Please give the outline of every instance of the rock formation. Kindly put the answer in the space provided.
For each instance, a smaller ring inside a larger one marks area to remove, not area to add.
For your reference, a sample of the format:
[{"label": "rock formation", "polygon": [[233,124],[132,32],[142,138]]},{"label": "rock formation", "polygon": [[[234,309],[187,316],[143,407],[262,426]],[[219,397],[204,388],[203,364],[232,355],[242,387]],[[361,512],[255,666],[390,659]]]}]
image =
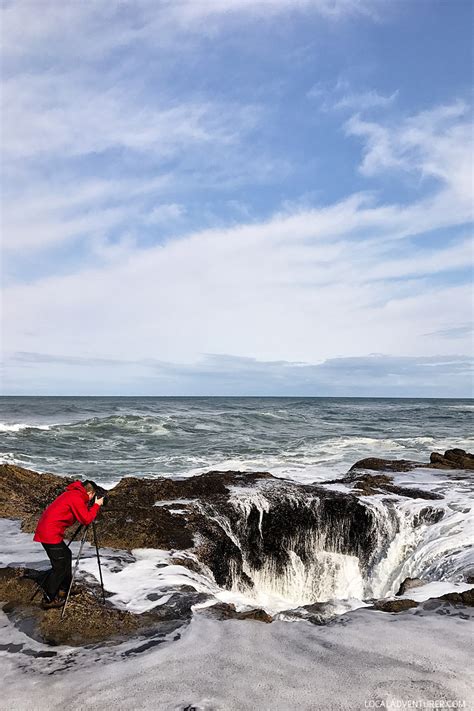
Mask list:
[{"label": "rock formation", "polygon": [[430,454],[430,463],[425,463],[408,460],[390,460],[375,458],[366,458],[358,461],[352,466],[350,471],[362,469],[379,471],[398,472],[403,472],[410,471],[416,468],[453,469],[468,470],[474,470],[474,455],[458,448],[445,451],[444,455],[434,452]]},{"label": "rock formation", "polygon": [[[97,524],[100,545],[115,549],[157,548],[171,551],[171,563],[185,567],[199,575],[205,567],[219,587],[252,591],[256,580],[270,576],[291,588],[295,559],[305,585],[314,585],[309,598],[312,602],[299,608],[305,616],[320,624],[327,621],[330,597],[320,597],[319,578],[324,578],[326,563],[337,578],[339,567],[355,561],[367,580],[400,529],[394,502],[397,497],[427,500],[430,504],[414,507],[411,527],[436,524],[443,516],[445,511],[434,503],[442,497],[435,492],[394,484],[391,474],[419,467],[473,469],[474,456],[454,448],[443,455],[431,454],[431,464],[366,458],[356,463],[346,476],[326,484],[301,484],[276,478],[267,472],[212,472],[183,479],[124,477],[109,493],[110,502],[100,512]],[[35,583],[22,577],[21,571],[9,567],[0,571],[0,597],[7,602],[6,611],[14,620],[29,619],[37,636],[52,643],[87,644],[131,634],[146,634],[163,624],[168,630],[190,618],[192,606],[210,597],[193,589],[171,590],[169,602],[141,615],[119,610],[108,601],[104,607],[91,587],[79,587],[80,593],[71,604],[64,622],[58,627],[59,611],[44,611],[28,602]],[[72,479],[51,474],[40,474],[20,467],[0,464],[0,517],[20,520],[23,532],[33,532],[40,514]],[[221,617],[271,622],[271,616],[263,610],[252,608],[239,613],[231,604],[218,603],[201,613]],[[417,606],[415,602],[399,598],[394,600],[378,600],[373,604],[376,610],[395,612]],[[443,596],[444,603],[472,605],[472,591]],[[407,578],[397,594],[413,586],[414,582]],[[345,491],[335,490],[334,483],[343,484]],[[372,495],[377,495],[377,505],[370,505]]]}]

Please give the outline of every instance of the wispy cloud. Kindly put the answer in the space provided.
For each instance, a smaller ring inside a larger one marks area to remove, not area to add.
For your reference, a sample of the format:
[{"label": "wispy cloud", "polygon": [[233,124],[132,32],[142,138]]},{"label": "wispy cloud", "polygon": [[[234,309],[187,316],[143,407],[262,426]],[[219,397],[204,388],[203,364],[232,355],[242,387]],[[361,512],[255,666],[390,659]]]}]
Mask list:
[{"label": "wispy cloud", "polygon": [[241,131],[252,127],[256,119],[256,110],[252,107],[221,105],[217,102],[181,102],[175,107],[170,100],[151,97],[145,98],[142,92],[130,86],[107,88],[106,83],[99,81],[91,87],[80,73],[57,74],[26,75],[5,81],[2,88],[3,120],[3,151],[5,159],[23,159],[43,156],[64,158],[103,152],[114,149],[125,149],[139,154],[150,152],[161,160],[169,159],[177,152],[195,145],[217,143],[226,144],[234,142]]},{"label": "wispy cloud", "polygon": [[375,108],[385,108],[390,106],[395,101],[398,94],[398,91],[387,96],[383,95],[372,89],[368,91],[359,93],[349,93],[344,95],[334,103],[333,107],[336,109],[349,109],[359,111],[364,111]]},{"label": "wispy cloud", "polygon": [[43,62],[48,60],[47,48],[60,49],[64,56],[80,56],[85,62],[99,59],[115,48],[133,46],[145,42],[156,43],[157,39],[166,49],[176,36],[195,33],[215,33],[231,19],[267,18],[298,12],[314,12],[329,20],[337,21],[347,18],[362,16],[378,19],[381,6],[379,0],[300,0],[296,3],[292,0],[207,0],[201,3],[194,0],[177,0],[170,2],[159,0],[135,0],[131,2],[105,2],[83,3],[67,0],[59,4],[54,0],[44,0],[39,13],[36,0],[14,0],[3,4],[3,27],[6,55],[18,58],[28,54],[32,55],[39,54]]},{"label": "wispy cloud", "polygon": [[341,110],[363,112],[373,109],[386,109],[392,106],[398,96],[399,92],[395,91],[388,95],[384,95],[373,88],[356,90],[347,80],[341,78],[333,85],[321,82],[316,83],[307,93],[307,98],[316,102],[321,110],[326,111],[337,111]]},{"label": "wispy cloud", "polygon": [[372,176],[387,170],[395,169],[418,173],[422,176],[435,178],[450,186],[460,199],[470,202],[472,197],[472,128],[470,107],[463,102],[457,102],[452,104],[439,106],[396,121],[390,120],[384,124],[372,121],[367,121],[358,116],[352,117],[346,124],[347,133],[365,139],[364,157],[360,169],[366,176]]},{"label": "wispy cloud", "polygon": [[161,204],[154,206],[146,218],[147,223],[158,224],[167,223],[171,221],[179,220],[183,215],[185,211],[184,206],[174,203],[170,203],[168,204]]},{"label": "wispy cloud", "polygon": [[450,339],[461,339],[467,336],[473,337],[474,333],[474,326],[471,324],[463,324],[463,325],[447,327],[439,330],[435,332],[431,333],[423,334],[429,337],[432,336]]}]

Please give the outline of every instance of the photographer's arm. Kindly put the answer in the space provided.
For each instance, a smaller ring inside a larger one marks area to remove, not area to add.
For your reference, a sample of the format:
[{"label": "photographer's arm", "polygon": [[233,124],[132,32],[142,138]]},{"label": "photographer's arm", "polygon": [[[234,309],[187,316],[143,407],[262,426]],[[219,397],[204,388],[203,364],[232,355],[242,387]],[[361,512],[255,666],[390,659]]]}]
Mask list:
[{"label": "photographer's arm", "polygon": [[84,525],[88,525],[95,519],[100,508],[103,502],[103,498],[99,499],[94,503],[90,509],[88,509],[85,503],[77,496],[77,501],[71,502],[71,509],[76,518],[80,523]]}]

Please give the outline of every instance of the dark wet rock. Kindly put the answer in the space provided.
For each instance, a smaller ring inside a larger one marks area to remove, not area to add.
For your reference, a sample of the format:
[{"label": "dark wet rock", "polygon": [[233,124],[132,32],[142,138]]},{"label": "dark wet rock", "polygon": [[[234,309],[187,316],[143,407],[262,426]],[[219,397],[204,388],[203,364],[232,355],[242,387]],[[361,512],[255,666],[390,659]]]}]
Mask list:
[{"label": "dark wet rock", "polygon": [[358,461],[353,465],[349,471],[364,469],[378,471],[401,472],[411,471],[413,468],[427,466],[422,463],[409,460],[390,460],[370,457]]},{"label": "dark wet rock", "polygon": [[396,594],[398,596],[404,595],[407,590],[419,587],[425,584],[425,581],[418,578],[413,578],[407,577],[401,584],[398,590]]},{"label": "dark wet rock", "polygon": [[416,513],[413,517],[412,522],[413,527],[416,528],[421,525],[431,525],[440,521],[444,517],[445,513],[444,509],[440,508],[435,508],[431,506],[427,506],[422,509]]},{"label": "dark wet rock", "polygon": [[336,617],[341,615],[340,609],[337,609],[336,604],[330,602],[316,602],[291,609],[286,610],[277,615],[277,619],[302,619],[315,625],[321,626],[327,624]]},{"label": "dark wet rock", "polygon": [[244,620],[252,620],[267,623],[272,623],[272,616],[262,609],[257,608],[249,610],[242,611],[237,613],[237,619]]},{"label": "dark wet rock", "polygon": [[465,582],[469,584],[474,584],[474,572],[470,571],[468,571],[465,575]]},{"label": "dark wet rock", "polygon": [[391,486],[393,481],[391,477],[385,474],[374,475],[364,474],[365,475],[353,476],[349,476],[337,481],[343,482],[352,483],[354,488],[362,495],[370,495],[382,493],[386,488],[387,486]]},{"label": "dark wet rock", "polygon": [[[197,511],[184,515],[169,511],[166,507],[153,505],[157,502],[178,499],[190,499],[214,501],[229,496],[229,486],[250,485],[260,479],[273,478],[270,474],[264,472],[250,473],[225,471],[209,473],[180,480],[164,478],[149,479],[130,477],[123,478],[109,493],[109,506],[103,507],[97,519],[97,527],[100,545],[114,548],[129,549],[147,547],[170,549],[188,549],[194,546],[194,534],[202,518]],[[0,517],[21,519],[23,531],[33,532],[43,510],[57,496],[63,492],[66,486],[73,479],[51,474],[42,474],[16,466],[4,464],[0,466]],[[76,527],[72,527],[66,534],[72,534]]]},{"label": "dark wet rock", "polygon": [[457,618],[466,621],[474,621],[474,613],[471,608],[466,606],[453,604],[445,601],[440,601],[435,599],[421,603],[413,613],[416,616],[423,616],[436,614],[444,617],[448,617],[453,619]]},{"label": "dark wet rock", "polygon": [[[197,573],[210,568],[218,585],[224,587],[238,584],[242,590],[253,588],[252,572],[269,565],[278,574],[287,574],[293,555],[297,555],[304,565],[314,562],[315,541],[320,541],[324,551],[357,556],[367,577],[398,531],[399,521],[392,499],[385,499],[383,513],[363,497],[383,493],[429,499],[442,498],[431,492],[394,485],[391,474],[380,472],[373,474],[354,469],[342,481],[353,486],[353,492],[345,493],[317,484],[300,484],[279,479],[266,472],[213,472],[183,479],[125,477],[109,492],[110,502],[99,514],[97,525],[100,546],[119,549],[110,555],[117,557],[117,570],[123,568],[125,552],[135,548],[162,548],[171,552],[169,561]],[[88,583],[70,604],[65,621],[57,632],[60,610],[45,611],[22,596],[33,591],[35,582],[0,572],[0,588],[10,616],[31,620],[37,637],[54,643],[85,644],[147,633],[158,626],[190,619],[193,605],[209,601],[209,596],[198,592],[190,585],[166,591],[170,596],[167,602],[140,616],[119,610],[108,601],[103,605],[95,589]],[[38,473],[10,465],[0,465],[0,516],[21,520],[23,531],[32,532],[42,511],[71,480],[65,477]],[[224,619],[251,619],[268,622],[272,619],[264,610],[237,611],[233,606],[217,604],[199,613],[220,616]],[[413,525],[434,523],[442,517],[443,510],[427,505],[417,512]],[[388,611],[405,609],[408,601],[377,601],[374,607]],[[327,618],[328,611],[314,608],[305,612],[315,620]],[[254,499],[247,492],[253,488],[262,494]],[[245,491],[241,501],[235,494],[241,486]]]},{"label": "dark wet rock", "polygon": [[474,588],[469,589],[469,590],[461,592],[451,592],[443,595],[436,599],[445,601],[461,605],[470,606],[470,607],[474,606]]},{"label": "dark wet rock", "polygon": [[[357,556],[365,567],[369,568],[374,563],[385,540],[389,541],[396,532],[398,521],[393,509],[387,509],[387,516],[393,527],[378,528],[378,512],[367,506],[356,496],[325,489],[319,486],[294,484],[278,481],[265,488],[266,509],[262,510],[253,502],[249,502],[244,516],[238,508],[223,500],[201,509],[210,515],[201,523],[200,534],[205,533],[205,543],[198,550],[198,556],[210,566],[218,584],[228,588],[238,576],[241,585],[251,588],[253,584],[246,574],[245,569],[261,570],[265,565],[270,565],[277,575],[283,575],[291,563],[292,555],[296,554],[303,564],[310,564],[314,556],[315,537],[320,536],[324,541],[324,551]],[[233,534],[223,537],[215,520],[216,510],[225,520]],[[245,551],[246,565],[243,565],[242,551]]]},{"label": "dark wet rock", "polygon": [[[353,487],[354,491],[362,496],[370,496],[385,493],[416,499],[420,498],[427,500],[439,500],[444,497],[434,492],[411,487],[401,486],[393,484],[393,478],[387,474],[382,474],[372,475],[367,473],[358,475],[356,470],[353,467],[348,474],[343,478],[334,480],[329,483],[342,483]],[[438,515],[442,515],[439,510]]]},{"label": "dark wet rock", "polygon": [[382,599],[377,601],[373,604],[373,608],[379,611],[394,613],[401,612],[418,606],[418,603],[416,601],[408,599],[392,599],[386,600]]},{"label": "dark wet rock", "polygon": [[407,472],[419,467],[428,468],[474,470],[474,455],[458,448],[455,448],[450,450],[446,450],[444,455],[434,452],[430,456],[430,463],[425,463],[408,460],[392,460],[377,458],[366,458],[358,461],[351,467],[350,471],[365,469],[369,470],[395,472]]},{"label": "dark wet rock", "polygon": [[[109,492],[110,502],[98,515],[97,528],[100,546],[129,550],[135,548],[161,548],[173,551],[171,562],[183,566],[196,573],[202,572],[202,565],[210,568],[219,587],[230,587],[236,583],[251,594],[254,584],[248,573],[270,565],[277,575],[285,575],[295,554],[305,565],[313,562],[315,539],[323,540],[325,551],[358,557],[367,575],[379,559],[381,553],[398,531],[399,521],[393,506],[387,504],[381,526],[379,510],[365,504],[361,494],[393,493],[426,498],[439,498],[434,494],[395,486],[389,474],[350,473],[349,479],[355,487],[354,493],[344,493],[316,484],[300,484],[275,478],[266,472],[254,473],[224,471],[181,479],[125,477]],[[5,494],[2,511],[4,516],[21,519],[23,531],[32,532],[41,512],[69,481],[64,477],[41,474],[8,465],[0,466],[0,488]],[[232,499],[231,490],[257,488],[265,497],[266,505],[262,508],[249,498],[243,509]],[[435,520],[440,514],[427,507],[417,514],[425,524]],[[186,500],[186,510],[182,513],[169,511],[166,504]],[[10,501],[7,495],[10,489],[18,493]]]},{"label": "dark wet rock", "polygon": [[252,620],[267,623],[272,623],[272,616],[268,614],[264,609],[257,608],[241,611],[237,611],[233,604],[220,602],[208,607],[202,608],[199,613],[205,616],[223,620],[231,619],[248,620]]},{"label": "dark wet rock", "polygon": [[433,468],[442,468],[468,470],[474,470],[474,454],[467,453],[465,450],[455,448],[450,450],[445,451],[444,455],[434,452],[430,456],[430,466]]},{"label": "dark wet rock", "polygon": [[[100,545],[118,549],[160,548],[172,551],[171,563],[184,566],[195,573],[201,573],[204,565],[211,570],[219,587],[230,587],[237,582],[242,589],[252,590],[254,583],[248,572],[270,565],[276,574],[285,574],[295,554],[305,565],[313,562],[315,540],[322,539],[325,551],[358,557],[367,575],[380,558],[380,554],[398,532],[399,521],[391,502],[385,506],[383,525],[380,520],[380,510],[366,504],[363,497],[383,493],[430,499],[442,498],[433,492],[395,485],[389,473],[372,474],[354,469],[341,481],[354,487],[353,493],[343,493],[319,484],[300,484],[272,477],[269,473],[213,472],[183,479],[125,477],[109,492],[110,504],[101,511],[96,523]],[[42,511],[70,480],[64,477],[38,473],[4,464],[0,469],[1,516],[21,519],[23,531],[32,532]],[[185,617],[191,614],[188,602],[181,610],[177,601],[180,595],[192,599],[191,591],[182,590],[166,607],[156,612],[156,619],[171,615]],[[265,507],[259,507],[258,500],[247,499],[243,509],[232,497],[232,490],[257,488],[264,497]],[[430,524],[441,519],[443,510],[426,505],[415,516],[413,525]],[[173,512],[167,507],[174,502],[180,507]]]},{"label": "dark wet rock", "polygon": [[[420,611],[424,610],[429,611],[440,611],[444,610],[444,614],[449,614],[449,607],[474,607],[474,587],[466,591],[460,592],[451,592],[419,603],[413,600],[401,598],[398,599],[378,600],[372,604],[374,609],[386,612],[401,612],[411,608],[418,607]],[[423,581],[408,578],[403,584],[410,582],[408,589],[422,585]],[[399,591],[397,595],[403,593]]]},{"label": "dark wet rock", "polygon": [[55,498],[64,491],[64,489],[73,479],[45,473],[39,473],[13,465],[4,464],[0,466],[0,518],[20,518],[23,523],[23,530],[33,531],[36,525],[39,514]]},{"label": "dark wet rock", "polygon": [[[329,483],[342,483],[351,487],[362,496],[368,496],[386,493],[417,499],[440,500],[442,496],[434,492],[412,487],[397,485],[393,483],[393,478],[390,474],[401,472],[408,472],[418,468],[432,468],[469,470],[474,469],[474,456],[460,449],[446,450],[444,455],[433,452],[430,458],[430,463],[426,463],[409,460],[392,460],[377,458],[367,458],[360,460],[353,465],[346,476]],[[421,523],[437,522],[443,514],[441,509],[433,510],[431,521],[419,519]],[[381,472],[377,474],[369,474],[369,471]]]},{"label": "dark wet rock", "polygon": [[193,572],[198,573],[202,573],[202,567],[195,558],[190,558],[182,556],[173,556],[169,562],[172,565],[178,565],[184,567]]},{"label": "dark wet rock", "polygon": [[199,610],[199,614],[205,617],[210,617],[216,619],[229,619],[233,617],[236,613],[236,609],[234,605],[229,603],[219,602],[218,603],[203,608]]},{"label": "dark wet rock", "polygon": [[6,613],[18,606],[31,605],[38,607],[41,601],[41,593],[38,595],[35,603],[31,603],[31,599],[37,588],[37,583],[34,579],[24,577],[24,570],[20,568],[4,567],[0,569],[0,600],[3,605],[3,609]]}]

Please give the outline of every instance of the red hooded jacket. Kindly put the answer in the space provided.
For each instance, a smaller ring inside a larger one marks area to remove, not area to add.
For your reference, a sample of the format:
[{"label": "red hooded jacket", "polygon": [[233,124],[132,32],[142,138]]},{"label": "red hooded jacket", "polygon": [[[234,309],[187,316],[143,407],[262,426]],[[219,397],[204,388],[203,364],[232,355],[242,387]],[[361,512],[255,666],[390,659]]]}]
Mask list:
[{"label": "red hooded jacket", "polygon": [[35,531],[34,540],[41,543],[51,544],[62,543],[66,529],[77,521],[84,525],[90,524],[96,517],[100,506],[95,502],[90,509],[86,506],[89,501],[88,493],[79,480],[68,485],[65,492],[56,498],[45,510],[40,518]]}]

